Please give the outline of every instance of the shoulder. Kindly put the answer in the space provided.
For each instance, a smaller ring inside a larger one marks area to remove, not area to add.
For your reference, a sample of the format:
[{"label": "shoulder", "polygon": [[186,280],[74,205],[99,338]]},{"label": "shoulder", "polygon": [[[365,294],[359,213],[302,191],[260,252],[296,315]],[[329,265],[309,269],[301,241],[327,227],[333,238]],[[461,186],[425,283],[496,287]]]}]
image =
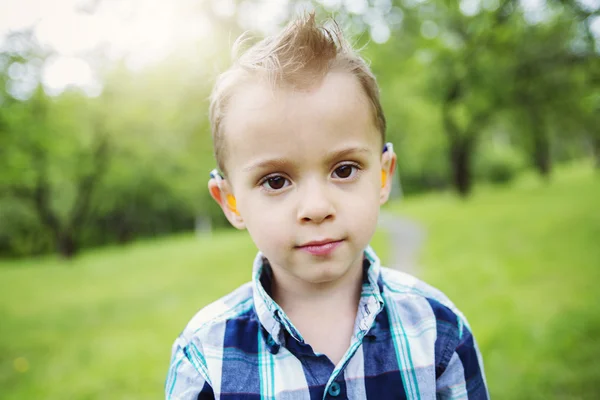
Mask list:
[{"label": "shoulder", "polygon": [[[200,383],[199,390],[204,390],[203,381],[210,385],[215,375],[211,374],[208,355],[222,354],[224,334],[229,321],[249,312],[253,309],[252,284],[246,283],[227,295],[201,309],[195,314],[172,345],[171,365],[168,380],[168,386],[171,387],[171,398],[175,384],[186,386],[181,390],[189,390],[190,382]],[[179,375],[182,379],[176,379]]]},{"label": "shoulder", "polygon": [[463,325],[468,325],[466,318],[450,299],[442,292],[436,288],[409,274],[388,268],[381,267],[381,277],[384,295],[399,308],[409,311],[431,316],[438,320],[442,320],[451,323],[461,330]]},{"label": "shoulder", "polygon": [[[411,275],[382,267],[380,286],[385,300],[385,307],[390,317],[389,328],[399,347],[413,350],[413,363],[424,366],[434,363],[438,397],[449,398],[458,396],[472,398],[488,398],[481,354],[465,317],[448,297],[439,290]],[[395,339],[402,336],[403,340]]]},{"label": "shoulder", "polygon": [[387,268],[382,268],[381,281],[385,306],[390,317],[390,329],[407,334],[410,338],[411,345],[418,346],[425,346],[432,349],[435,356],[436,374],[439,375],[444,371],[456,349],[466,343],[467,347],[475,347],[468,322],[463,314],[446,295],[436,288],[409,274]]},{"label": "shoulder", "polygon": [[194,341],[198,344],[207,340],[216,339],[215,335],[220,331],[224,332],[227,322],[249,312],[253,307],[252,283],[248,282],[227,295],[200,309],[190,320],[178,338],[179,345],[183,347]]}]

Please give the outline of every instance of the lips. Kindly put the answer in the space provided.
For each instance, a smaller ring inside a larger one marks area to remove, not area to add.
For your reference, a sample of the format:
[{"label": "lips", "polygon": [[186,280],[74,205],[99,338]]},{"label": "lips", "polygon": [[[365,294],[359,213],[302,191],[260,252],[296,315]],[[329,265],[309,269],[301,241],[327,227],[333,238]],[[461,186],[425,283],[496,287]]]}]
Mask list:
[{"label": "lips", "polygon": [[296,247],[299,249],[313,255],[318,256],[326,256],[330,254],[345,240],[325,239],[323,240],[312,241]]}]

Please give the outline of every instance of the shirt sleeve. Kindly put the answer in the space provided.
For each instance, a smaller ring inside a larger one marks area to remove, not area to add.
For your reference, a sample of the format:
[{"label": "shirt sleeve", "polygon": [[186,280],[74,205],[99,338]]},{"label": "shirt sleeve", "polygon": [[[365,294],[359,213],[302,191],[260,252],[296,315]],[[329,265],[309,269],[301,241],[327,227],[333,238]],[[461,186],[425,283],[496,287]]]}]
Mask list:
[{"label": "shirt sleeve", "polygon": [[207,373],[206,364],[201,354],[193,343],[182,347],[181,339],[177,339],[173,347],[171,361],[165,385],[165,400],[185,400],[183,399],[205,400],[214,399],[214,393]]},{"label": "shirt sleeve", "polygon": [[450,346],[445,349],[449,359],[446,364],[438,367],[439,375],[436,382],[436,387],[437,399],[451,399],[488,400],[489,396],[485,380],[482,359],[473,336],[466,326],[462,326],[459,335],[455,341],[448,341]]}]

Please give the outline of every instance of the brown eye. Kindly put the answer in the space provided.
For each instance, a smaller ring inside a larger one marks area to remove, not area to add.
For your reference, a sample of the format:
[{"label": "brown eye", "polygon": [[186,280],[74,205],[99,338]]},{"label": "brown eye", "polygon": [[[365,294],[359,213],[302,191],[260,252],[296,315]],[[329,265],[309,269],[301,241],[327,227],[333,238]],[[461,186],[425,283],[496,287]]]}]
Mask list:
[{"label": "brown eye", "polygon": [[274,190],[279,190],[287,186],[286,184],[288,181],[287,179],[281,176],[275,176],[266,179],[263,184],[267,189]]},{"label": "brown eye", "polygon": [[351,177],[357,168],[356,166],[352,165],[343,165],[335,169],[334,173],[334,177],[342,179],[346,179]]}]

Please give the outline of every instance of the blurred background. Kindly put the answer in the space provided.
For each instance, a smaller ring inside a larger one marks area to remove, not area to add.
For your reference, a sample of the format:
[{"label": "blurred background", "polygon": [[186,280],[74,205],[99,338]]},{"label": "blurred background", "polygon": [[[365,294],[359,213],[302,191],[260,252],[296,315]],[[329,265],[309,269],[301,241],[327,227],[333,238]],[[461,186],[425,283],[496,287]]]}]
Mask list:
[{"label": "blurred background", "polygon": [[276,31],[297,14],[315,9],[319,19],[333,16],[371,64],[380,84],[390,139],[398,155],[395,198],[385,207],[382,226],[372,243],[387,265],[405,269],[446,292],[469,319],[483,354],[492,399],[591,399],[600,398],[600,296],[596,288],[600,268],[600,0],[322,0],[318,1],[202,0],[6,0],[0,3],[0,398],[5,399],[40,399],[161,398],[172,342],[196,310],[248,281],[255,249],[246,233],[231,230],[206,191],[207,174],[214,166],[207,113],[209,92],[217,74],[229,66],[231,45],[238,35],[248,30],[258,38]]}]

